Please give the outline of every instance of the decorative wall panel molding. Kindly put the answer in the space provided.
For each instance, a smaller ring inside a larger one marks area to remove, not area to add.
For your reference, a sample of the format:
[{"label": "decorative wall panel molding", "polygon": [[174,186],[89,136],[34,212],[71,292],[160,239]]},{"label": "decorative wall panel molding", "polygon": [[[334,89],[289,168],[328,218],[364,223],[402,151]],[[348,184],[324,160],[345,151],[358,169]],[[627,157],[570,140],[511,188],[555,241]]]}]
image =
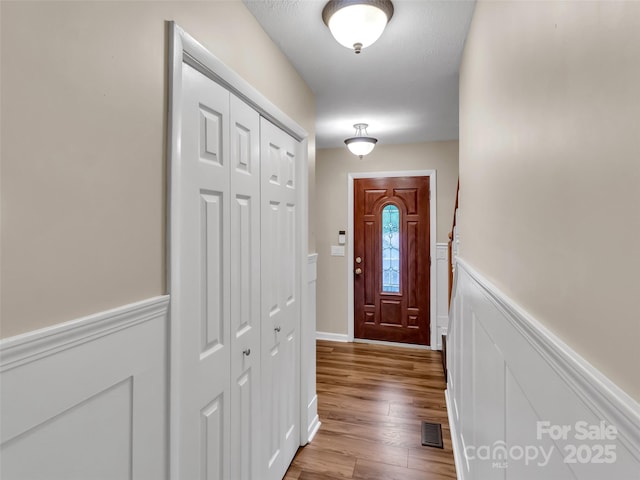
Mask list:
[{"label": "decorative wall panel molding", "polygon": [[[304,334],[303,338],[306,343],[303,347],[301,354],[302,358],[302,364],[306,366],[306,370],[308,373],[306,380],[306,401],[304,404],[307,410],[303,425],[307,425],[306,431],[302,434],[307,436],[303,439],[303,443],[311,441],[320,427],[320,421],[318,416],[316,386],[316,356],[315,339],[313,334],[316,330],[316,310],[317,288],[317,267],[318,253],[308,255],[307,284],[308,284],[307,301],[307,312],[303,320],[303,324],[302,328]],[[304,332],[310,332],[310,334]]]},{"label": "decorative wall panel molding", "polygon": [[154,298],[52,327],[3,340],[0,344],[0,404],[2,423],[0,433],[0,477],[7,480],[28,478],[65,479],[139,478],[144,479],[165,478],[167,473],[166,341],[168,296]]},{"label": "decorative wall panel molding", "polygon": [[448,243],[437,243],[435,256],[436,262],[436,320],[437,324],[436,333],[437,331],[436,345],[437,349],[442,350],[442,334],[446,335],[449,321],[448,311],[449,307],[448,302],[448,271],[449,267],[448,248]]},{"label": "decorative wall panel molding", "polygon": [[604,478],[633,479],[640,470],[640,405],[551,332],[512,301],[462,259],[458,258],[453,305],[448,332],[448,383],[447,398],[458,476],[463,479],[534,479],[543,478],[600,479]]}]

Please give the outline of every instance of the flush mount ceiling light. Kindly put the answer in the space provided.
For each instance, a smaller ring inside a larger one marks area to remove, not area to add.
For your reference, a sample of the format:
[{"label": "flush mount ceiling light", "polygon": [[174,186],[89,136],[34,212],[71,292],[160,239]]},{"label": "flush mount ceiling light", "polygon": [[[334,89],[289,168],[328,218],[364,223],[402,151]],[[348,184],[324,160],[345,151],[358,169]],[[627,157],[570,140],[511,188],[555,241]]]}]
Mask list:
[{"label": "flush mount ceiling light", "polygon": [[329,28],[333,36],[339,43],[348,48],[354,49],[356,54],[360,53],[362,49],[374,43],[381,35],[394,13],[394,7],[390,0],[331,0],[325,6],[322,13],[323,21]]},{"label": "flush mount ceiling light", "polygon": [[374,148],[378,140],[375,138],[368,136],[367,130],[368,124],[362,123],[354,124],[354,128],[356,129],[355,136],[345,139],[344,141],[350,151],[361,158],[371,152]]}]

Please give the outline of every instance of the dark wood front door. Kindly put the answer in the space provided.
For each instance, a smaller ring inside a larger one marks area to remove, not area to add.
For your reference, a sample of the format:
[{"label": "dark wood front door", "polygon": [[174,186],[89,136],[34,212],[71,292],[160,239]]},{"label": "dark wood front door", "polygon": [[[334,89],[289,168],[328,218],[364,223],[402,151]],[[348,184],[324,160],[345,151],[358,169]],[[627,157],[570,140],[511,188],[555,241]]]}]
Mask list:
[{"label": "dark wood front door", "polygon": [[392,178],[354,179],[354,216],[355,220],[354,245],[354,316],[355,338],[430,345],[430,262],[429,177],[390,177]]}]

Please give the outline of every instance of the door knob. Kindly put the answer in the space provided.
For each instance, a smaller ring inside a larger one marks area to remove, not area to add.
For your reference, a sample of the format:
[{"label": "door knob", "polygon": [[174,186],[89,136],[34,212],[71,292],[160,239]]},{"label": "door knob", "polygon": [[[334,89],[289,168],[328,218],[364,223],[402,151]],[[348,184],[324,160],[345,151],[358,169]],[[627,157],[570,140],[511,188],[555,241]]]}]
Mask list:
[{"label": "door knob", "polygon": [[275,327],[274,330],[275,332],[279,332],[281,331],[281,327],[279,326]]},{"label": "door knob", "polygon": [[249,348],[244,350],[243,351],[243,355],[248,356],[250,355],[251,351]]},{"label": "door knob", "polygon": [[358,268],[355,269],[355,273],[356,275],[360,275],[362,273],[362,269],[358,267]]}]

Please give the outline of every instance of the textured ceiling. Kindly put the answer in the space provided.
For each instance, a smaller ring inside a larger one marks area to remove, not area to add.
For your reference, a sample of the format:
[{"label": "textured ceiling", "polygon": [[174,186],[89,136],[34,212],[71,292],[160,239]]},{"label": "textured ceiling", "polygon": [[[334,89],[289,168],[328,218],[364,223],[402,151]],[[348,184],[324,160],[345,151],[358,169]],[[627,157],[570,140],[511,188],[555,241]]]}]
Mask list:
[{"label": "textured ceiling", "polygon": [[369,123],[369,134],[378,138],[380,144],[458,139],[458,75],[462,51],[474,8],[474,1],[458,0],[393,0],[395,12],[382,37],[359,55],[338,44],[322,21],[321,13],[326,1],[306,0],[242,0],[272,39],[285,54],[316,95],[317,103],[316,141],[319,148],[343,146],[343,139],[354,134],[352,124]]}]

